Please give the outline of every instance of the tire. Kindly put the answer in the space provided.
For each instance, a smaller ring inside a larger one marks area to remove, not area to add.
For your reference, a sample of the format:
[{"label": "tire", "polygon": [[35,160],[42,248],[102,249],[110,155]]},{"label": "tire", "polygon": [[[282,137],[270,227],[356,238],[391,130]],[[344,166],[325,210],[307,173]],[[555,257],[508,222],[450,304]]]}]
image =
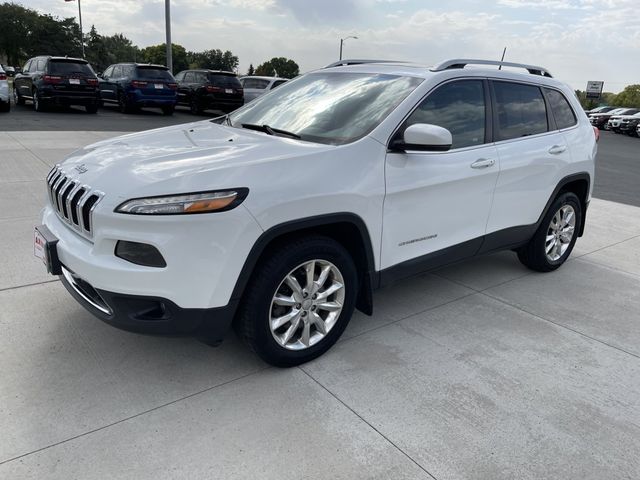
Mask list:
[{"label": "tire", "polygon": [[43,101],[41,100],[40,99],[36,88],[35,90],[34,88],[32,96],[34,109],[37,112],[41,112],[45,111],[46,107]]},{"label": "tire", "polygon": [[191,114],[196,115],[200,115],[204,112],[202,108],[198,102],[194,94],[191,99],[189,105]]},{"label": "tire", "polygon": [[[537,231],[528,244],[517,250],[519,260],[530,269],[541,272],[548,272],[559,268],[568,258],[574,246],[581,228],[582,216],[582,204],[578,197],[572,192],[567,192],[558,196],[549,209]],[[560,228],[554,227],[560,215]],[[567,232],[571,232],[570,238]]]},{"label": "tire", "polygon": [[175,106],[171,106],[169,107],[163,107],[161,108],[163,115],[168,116],[169,116],[173,115],[175,108]]},{"label": "tire", "polygon": [[25,99],[19,94],[18,90],[14,87],[14,100],[16,105],[25,105]]},{"label": "tire", "polygon": [[1,102],[0,105],[0,111],[5,112],[9,112],[10,110],[10,102],[8,101],[6,102]]},{"label": "tire", "polygon": [[98,110],[98,104],[97,102],[89,105],[86,105],[85,108],[86,112],[90,114],[96,114]]},{"label": "tire", "polygon": [[128,101],[124,93],[120,92],[118,95],[118,108],[120,112],[125,114],[130,113],[133,111],[132,107]]},{"label": "tire", "polygon": [[[354,309],[358,288],[358,277],[355,265],[350,255],[342,245],[330,238],[322,236],[310,236],[293,240],[274,249],[257,265],[246,288],[234,326],[238,334],[265,362],[278,367],[290,367],[307,362],[323,354],[337,341],[350,321]],[[320,288],[316,283],[308,290],[306,267],[312,264],[315,282],[320,281],[322,272],[326,273]],[[297,278],[302,291],[295,292],[287,281],[290,276]],[[285,321],[278,327],[274,319],[289,317],[291,321]],[[323,300],[322,295],[329,289],[336,290]],[[275,302],[276,295],[287,302]]]}]

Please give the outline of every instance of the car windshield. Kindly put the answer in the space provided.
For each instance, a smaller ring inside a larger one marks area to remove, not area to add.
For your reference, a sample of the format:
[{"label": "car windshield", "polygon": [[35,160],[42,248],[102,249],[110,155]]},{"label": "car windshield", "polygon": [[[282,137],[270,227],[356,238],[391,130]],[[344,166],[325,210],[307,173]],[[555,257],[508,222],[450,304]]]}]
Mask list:
[{"label": "car windshield", "polygon": [[243,123],[262,126],[267,125],[274,130],[281,130],[293,133],[303,140],[326,144],[339,145],[354,141],[368,134],[422,82],[421,78],[372,73],[329,72],[318,72],[305,75],[285,84],[252,102],[229,116],[229,122],[232,126],[241,127]]},{"label": "car windshield", "polygon": [[137,78],[141,79],[160,80],[172,81],[173,78],[167,69],[156,68],[152,67],[137,67]]},{"label": "car windshield", "polygon": [[80,74],[93,76],[94,74],[90,66],[86,63],[74,61],[60,60],[50,60],[48,70],[49,73],[53,75],[65,75]]}]

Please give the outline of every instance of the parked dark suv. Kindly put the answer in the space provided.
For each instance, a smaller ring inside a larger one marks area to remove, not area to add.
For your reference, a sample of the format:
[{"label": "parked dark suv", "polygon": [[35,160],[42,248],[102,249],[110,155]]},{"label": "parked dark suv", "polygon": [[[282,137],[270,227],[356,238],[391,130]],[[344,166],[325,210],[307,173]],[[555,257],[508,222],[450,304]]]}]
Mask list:
[{"label": "parked dark suv", "polygon": [[125,63],[110,65],[102,74],[100,80],[100,96],[103,103],[117,104],[122,113],[129,113],[141,107],[153,107],[160,108],[165,115],[173,114],[177,98],[177,82],[166,66],[149,64]]},{"label": "parked dark suv", "polygon": [[244,104],[244,95],[243,88],[234,72],[207,70],[186,70],[177,74],[176,79],[178,83],[178,104],[189,106],[192,114],[199,114],[208,109],[220,110],[226,113],[236,110]]},{"label": "parked dark suv", "polygon": [[14,98],[16,104],[23,105],[26,99],[31,100],[36,111],[44,111],[48,105],[83,105],[88,113],[96,113],[99,99],[98,79],[88,62],[82,59],[64,57],[40,56],[28,60],[20,74],[16,74],[14,78]]}]

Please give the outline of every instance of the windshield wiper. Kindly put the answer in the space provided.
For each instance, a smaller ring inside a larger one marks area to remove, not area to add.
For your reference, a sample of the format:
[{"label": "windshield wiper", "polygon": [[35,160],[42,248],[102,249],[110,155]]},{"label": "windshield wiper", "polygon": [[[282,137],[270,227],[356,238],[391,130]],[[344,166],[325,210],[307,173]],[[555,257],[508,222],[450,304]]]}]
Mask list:
[{"label": "windshield wiper", "polygon": [[272,127],[266,124],[261,125],[255,124],[250,124],[244,123],[240,125],[244,128],[259,131],[266,133],[270,135],[276,135],[287,136],[296,139],[302,138],[297,134],[284,130]]}]

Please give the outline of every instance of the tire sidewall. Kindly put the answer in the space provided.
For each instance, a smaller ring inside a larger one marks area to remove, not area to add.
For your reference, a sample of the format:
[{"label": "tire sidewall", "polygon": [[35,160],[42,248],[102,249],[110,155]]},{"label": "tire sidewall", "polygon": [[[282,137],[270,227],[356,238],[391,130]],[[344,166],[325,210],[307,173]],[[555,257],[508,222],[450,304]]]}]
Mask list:
[{"label": "tire sidewall", "polygon": [[[542,252],[542,257],[549,266],[554,269],[558,267],[564,263],[570,255],[577,240],[582,224],[582,206],[578,197],[574,193],[568,192],[561,195],[555,200],[544,219],[538,236],[536,248],[540,248]],[[569,205],[573,207],[576,217],[574,233],[568,248],[562,256],[557,260],[553,261],[548,258],[545,251],[545,239],[552,219],[558,211],[566,205]]]},{"label": "tire sidewall", "polygon": [[[338,340],[348,324],[353,313],[358,289],[358,275],[353,261],[346,250],[338,244],[319,247],[311,246],[291,252],[286,261],[268,272],[263,285],[258,286],[260,292],[256,297],[253,315],[255,338],[254,348],[259,355],[270,363],[279,366],[291,366],[306,362],[323,354]],[[318,343],[306,349],[297,351],[284,348],[277,343],[272,334],[269,325],[271,303],[276,291],[287,274],[299,265],[314,259],[328,261],[335,265],[343,276],[345,292],[345,298],[343,308],[336,323],[329,333]]]}]

